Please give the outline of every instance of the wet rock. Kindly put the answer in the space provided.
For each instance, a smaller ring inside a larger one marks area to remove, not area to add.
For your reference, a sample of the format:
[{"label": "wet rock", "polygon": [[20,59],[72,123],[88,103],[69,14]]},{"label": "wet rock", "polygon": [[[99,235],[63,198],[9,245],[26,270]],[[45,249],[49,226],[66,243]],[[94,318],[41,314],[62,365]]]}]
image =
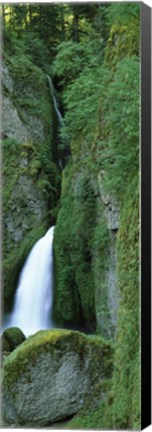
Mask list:
[{"label": "wet rock", "polygon": [[100,171],[99,175],[98,176],[98,182],[100,194],[100,196],[105,208],[105,215],[107,222],[107,226],[110,231],[117,231],[119,228],[119,210],[118,205],[114,199],[114,198],[105,193],[103,185],[104,173],[104,171]]}]

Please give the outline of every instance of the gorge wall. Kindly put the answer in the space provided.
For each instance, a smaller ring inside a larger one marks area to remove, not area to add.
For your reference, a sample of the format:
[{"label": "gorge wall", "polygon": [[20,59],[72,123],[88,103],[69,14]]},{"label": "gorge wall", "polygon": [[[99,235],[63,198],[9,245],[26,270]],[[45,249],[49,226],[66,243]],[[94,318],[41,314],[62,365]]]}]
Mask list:
[{"label": "gorge wall", "polygon": [[91,173],[88,165],[88,161],[84,151],[82,160],[78,162],[73,156],[64,171],[62,181],[62,189],[61,204],[56,225],[54,246],[55,254],[55,274],[56,279],[55,302],[54,309],[55,317],[59,323],[64,323],[83,326],[93,331],[98,330],[101,335],[108,337],[113,337],[116,329],[118,306],[118,294],[116,284],[116,233],[118,229],[118,211],[115,205],[112,209],[112,204],[110,200],[105,205],[105,198],[101,186],[101,180],[99,180],[99,176],[94,174],[94,166]]},{"label": "gorge wall", "polygon": [[53,115],[54,115],[46,76],[42,70],[20,55],[11,57],[6,54],[2,72],[3,96],[3,119],[2,123],[3,131],[3,217],[4,283],[4,310],[8,311],[11,307],[19,273],[27,255],[35,242],[39,238],[44,234],[49,226],[55,222],[56,216],[56,208],[60,194],[60,171],[53,159],[53,149],[56,124]]},{"label": "gorge wall", "polygon": [[[132,189],[126,193],[120,209],[113,198],[104,193],[103,176],[101,170],[98,174],[88,166],[88,159],[84,151],[82,160],[77,161],[74,154],[63,172],[62,185],[61,205],[58,215],[55,232],[54,248],[55,256],[55,273],[56,283],[54,313],[57,321],[61,326],[66,324],[87,328],[91,331],[95,331],[106,339],[112,338],[115,342],[114,367],[113,378],[109,386],[106,402],[102,403],[100,409],[96,411],[96,417],[89,415],[87,410],[70,423],[71,427],[80,427],[84,424],[89,426],[91,421],[95,421],[96,427],[115,427],[119,425],[123,428],[130,424],[138,425],[140,420],[139,407],[139,374],[140,369],[139,346],[139,274],[138,239],[139,229],[139,204],[138,187]],[[134,344],[131,342],[133,334]]]}]

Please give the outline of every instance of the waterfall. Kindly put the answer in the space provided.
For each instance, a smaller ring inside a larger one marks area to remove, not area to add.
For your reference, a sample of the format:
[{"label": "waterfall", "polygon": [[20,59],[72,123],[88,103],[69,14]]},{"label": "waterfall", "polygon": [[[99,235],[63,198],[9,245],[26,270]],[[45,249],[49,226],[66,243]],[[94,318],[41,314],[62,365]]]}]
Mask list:
[{"label": "waterfall", "polygon": [[[59,157],[58,164],[61,170],[62,171],[65,166],[70,155],[70,148],[69,139],[67,135],[66,139],[62,139],[62,146],[65,148],[59,149],[58,147],[59,153]],[[59,108],[57,100],[56,95],[55,89],[51,78],[49,75],[47,75],[50,91],[53,101],[54,107],[57,117],[59,125],[60,128],[65,127],[64,121],[60,111]]]},{"label": "waterfall", "polygon": [[55,94],[55,90],[51,79],[47,74],[48,83],[49,81],[49,86],[53,101],[54,105],[55,111],[56,112],[60,127],[63,127],[64,125],[63,117],[62,116],[59,110],[58,104],[57,101]]},{"label": "waterfall", "polygon": [[41,329],[53,328],[52,314],[53,290],[53,239],[54,227],[51,227],[47,232],[44,237],[37,241],[30,253],[21,272],[15,298],[14,310],[13,310],[8,327],[15,326],[19,327],[27,337]]}]

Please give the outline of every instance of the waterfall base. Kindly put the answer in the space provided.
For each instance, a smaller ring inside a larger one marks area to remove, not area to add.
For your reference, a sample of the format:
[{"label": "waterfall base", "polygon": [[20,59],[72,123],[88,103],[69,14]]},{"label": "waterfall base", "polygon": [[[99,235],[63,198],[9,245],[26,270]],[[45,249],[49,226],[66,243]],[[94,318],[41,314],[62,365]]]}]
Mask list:
[{"label": "waterfall base", "polygon": [[52,316],[53,292],[53,241],[54,227],[52,227],[47,231],[46,235],[36,242],[29,255],[21,272],[18,286],[15,297],[14,309],[10,317],[6,316],[4,327],[18,327],[23,331],[26,336],[33,334],[40,330],[44,329],[54,328]]}]

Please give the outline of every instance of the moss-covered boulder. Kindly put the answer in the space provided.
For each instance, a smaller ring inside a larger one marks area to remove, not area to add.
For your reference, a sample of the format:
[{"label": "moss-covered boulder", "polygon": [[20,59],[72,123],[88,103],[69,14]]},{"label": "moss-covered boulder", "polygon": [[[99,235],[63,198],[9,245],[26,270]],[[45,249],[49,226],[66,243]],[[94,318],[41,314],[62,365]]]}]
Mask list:
[{"label": "moss-covered boulder", "polygon": [[5,338],[1,336],[0,342],[2,354],[3,356],[3,354],[6,355],[9,353],[10,353],[10,347],[9,342]]},{"label": "moss-covered boulder", "polygon": [[3,352],[11,352],[18,346],[26,340],[26,338],[22,330],[17,327],[10,327],[12,328],[7,328],[3,333],[1,337],[2,349]]},{"label": "moss-covered boulder", "polygon": [[[30,337],[20,346],[9,355],[5,360],[2,374],[3,378],[3,398],[2,405],[3,419],[8,425],[12,424],[21,426],[40,427],[50,425],[54,422],[75,414],[83,405],[96,386],[104,383],[105,378],[111,374],[111,359],[112,349],[109,343],[104,342],[98,337],[89,337],[77,331],[63,330],[53,330],[41,331]],[[101,391],[101,399],[105,393]]]}]

